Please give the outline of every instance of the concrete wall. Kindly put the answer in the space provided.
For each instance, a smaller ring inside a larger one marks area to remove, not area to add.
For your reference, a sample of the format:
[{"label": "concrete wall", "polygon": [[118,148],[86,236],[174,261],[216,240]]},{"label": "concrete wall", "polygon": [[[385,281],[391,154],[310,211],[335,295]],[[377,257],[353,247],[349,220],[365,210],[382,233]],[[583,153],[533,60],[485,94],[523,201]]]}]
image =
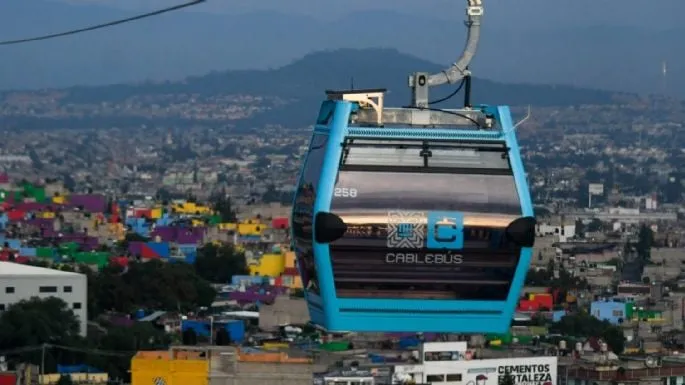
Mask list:
[{"label": "concrete wall", "polygon": [[[87,329],[87,280],[85,275],[75,273],[57,272],[53,275],[5,275],[0,278],[0,312],[5,308],[12,304],[34,296],[42,298],[55,297],[62,299],[75,314],[78,318],[80,323],[80,334],[86,337]],[[51,292],[41,292],[41,291],[55,290]],[[49,290],[41,290],[42,287]]]},{"label": "concrete wall", "polygon": [[269,363],[255,363],[237,362],[230,370],[226,370],[222,373],[215,372],[210,375],[209,381],[209,385],[308,385],[312,383],[313,373],[326,370],[325,365],[305,364]]},{"label": "concrete wall", "polygon": [[551,246],[555,243],[555,236],[537,236],[536,238],[531,261],[531,266],[547,267],[550,260],[554,260],[556,253],[556,247]]},{"label": "concrete wall", "polygon": [[279,325],[288,324],[306,324],[309,320],[309,316],[306,302],[303,298],[291,299],[285,296],[277,297],[273,305],[264,305],[260,306],[259,327],[261,330],[268,331],[278,330]]}]

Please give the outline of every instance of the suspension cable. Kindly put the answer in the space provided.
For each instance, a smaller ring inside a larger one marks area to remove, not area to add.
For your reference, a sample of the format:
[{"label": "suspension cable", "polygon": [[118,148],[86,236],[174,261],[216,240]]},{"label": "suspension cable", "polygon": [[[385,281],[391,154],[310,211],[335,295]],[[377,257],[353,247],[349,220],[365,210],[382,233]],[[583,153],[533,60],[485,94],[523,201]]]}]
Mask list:
[{"label": "suspension cable", "polygon": [[45,40],[83,33],[114,26],[146,18],[157,16],[166,13],[178,10],[199,4],[204,2],[207,0],[193,0],[186,3],[161,9],[147,13],[134,16],[105,23],[68,31],[40,36],[13,40],[0,41],[0,46],[9,45],[13,45],[37,41]]}]

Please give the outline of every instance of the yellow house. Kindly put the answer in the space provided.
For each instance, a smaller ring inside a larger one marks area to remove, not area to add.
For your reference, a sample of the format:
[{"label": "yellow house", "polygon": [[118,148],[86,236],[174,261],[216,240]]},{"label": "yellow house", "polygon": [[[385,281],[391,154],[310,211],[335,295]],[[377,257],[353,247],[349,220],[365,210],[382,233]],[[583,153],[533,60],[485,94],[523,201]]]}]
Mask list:
[{"label": "yellow house", "polygon": [[229,231],[235,231],[237,228],[237,224],[235,223],[230,223],[226,222],[228,223],[220,223],[218,226],[220,230]]},{"label": "yellow house", "polygon": [[297,268],[296,261],[296,257],[294,251],[284,251],[285,261],[285,265],[284,274],[282,277],[282,285],[292,289],[302,289],[303,287],[301,277]]},{"label": "yellow house", "polygon": [[205,358],[200,356],[200,352],[190,352],[178,351],[171,355],[168,351],[141,351],[131,360],[131,385],[148,385],[162,382],[171,385],[207,385],[209,381],[208,375],[209,369],[209,361]]},{"label": "yellow house", "polygon": [[210,207],[192,202],[185,202],[183,203],[173,204],[172,208],[176,213],[183,214],[211,214],[212,210]]},{"label": "yellow house", "polygon": [[264,230],[268,228],[268,225],[263,223],[258,219],[250,219],[241,222],[237,224],[237,231],[239,235],[246,236],[261,236]]},{"label": "yellow house", "polygon": [[52,199],[52,203],[57,204],[64,204],[65,202],[65,197],[60,195],[56,196],[53,196]]},{"label": "yellow house", "polygon": [[264,254],[259,258],[254,260],[254,263],[249,265],[250,274],[255,275],[271,277],[279,277],[283,272],[285,268],[285,256],[281,254]]},{"label": "yellow house", "polygon": [[303,287],[300,275],[297,269],[295,253],[291,251],[287,251],[283,248],[281,253],[267,253],[258,258],[253,258],[248,261],[248,268],[251,275],[255,275],[274,278],[280,278],[280,285],[294,289]]},{"label": "yellow house", "polygon": [[159,219],[161,218],[163,213],[163,209],[160,207],[155,207],[151,209],[150,214],[150,218],[153,219]]}]

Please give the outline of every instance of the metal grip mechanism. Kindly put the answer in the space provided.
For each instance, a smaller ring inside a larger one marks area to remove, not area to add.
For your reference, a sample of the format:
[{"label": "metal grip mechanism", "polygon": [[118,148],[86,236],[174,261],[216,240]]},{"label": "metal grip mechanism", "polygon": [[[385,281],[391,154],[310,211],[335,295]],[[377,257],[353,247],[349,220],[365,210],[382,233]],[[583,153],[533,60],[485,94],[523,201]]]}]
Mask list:
[{"label": "metal grip mechanism", "polygon": [[472,59],[475,55],[480,37],[480,32],[481,20],[484,10],[481,0],[468,0],[468,4],[466,10],[467,19],[465,23],[467,27],[467,38],[466,45],[461,56],[452,66],[447,69],[435,74],[422,73],[415,73],[410,76],[409,81],[409,85],[412,89],[412,107],[419,108],[428,108],[428,88],[432,86],[436,86],[455,83],[470,75],[468,67]]}]

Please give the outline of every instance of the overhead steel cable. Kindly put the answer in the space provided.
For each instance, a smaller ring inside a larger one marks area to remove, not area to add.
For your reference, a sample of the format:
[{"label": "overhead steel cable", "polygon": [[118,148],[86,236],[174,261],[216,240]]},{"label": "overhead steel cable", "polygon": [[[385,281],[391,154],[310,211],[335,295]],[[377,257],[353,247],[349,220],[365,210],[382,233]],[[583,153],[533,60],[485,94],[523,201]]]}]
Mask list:
[{"label": "overhead steel cable", "polygon": [[178,5],[161,9],[147,13],[123,19],[121,19],[109,22],[63,32],[40,36],[13,40],[0,41],[0,46],[7,45],[12,45],[51,39],[61,37],[87,32],[110,27],[155,16],[193,6],[204,2],[207,0],[192,0],[192,1]]}]

